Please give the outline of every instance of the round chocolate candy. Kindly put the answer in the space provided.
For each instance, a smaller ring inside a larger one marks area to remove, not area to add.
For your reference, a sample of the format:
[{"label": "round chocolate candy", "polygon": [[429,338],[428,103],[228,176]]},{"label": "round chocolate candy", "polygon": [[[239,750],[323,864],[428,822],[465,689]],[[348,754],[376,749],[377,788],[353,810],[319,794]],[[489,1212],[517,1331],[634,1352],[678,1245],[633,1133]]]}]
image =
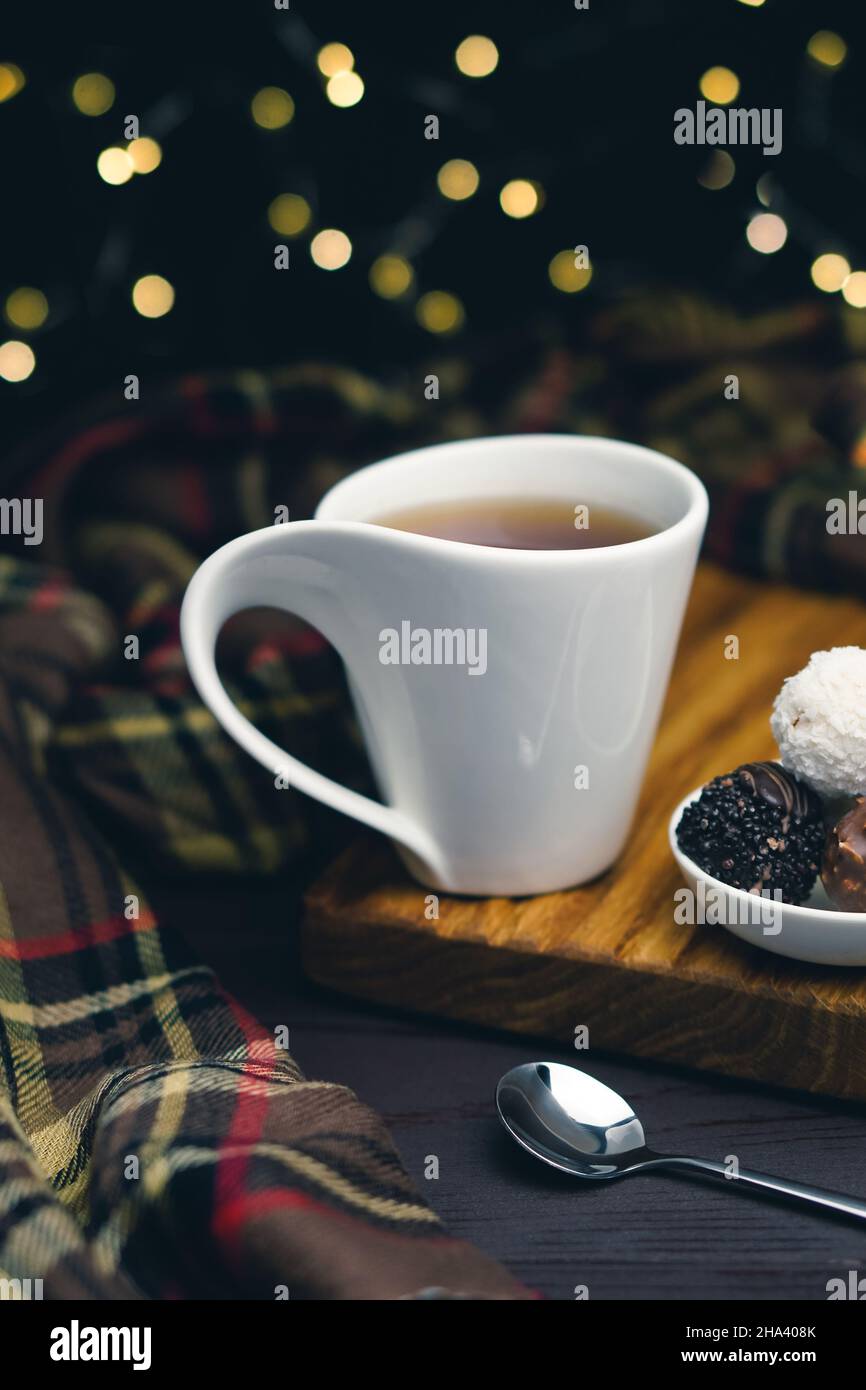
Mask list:
[{"label": "round chocolate candy", "polygon": [[828,833],[821,873],[821,878],[828,896],[838,909],[853,912],[866,912],[866,797],[858,796],[854,804]]},{"label": "round chocolate candy", "polygon": [[699,798],[684,809],[677,830],[677,841],[682,851],[707,873],[729,885],[758,894],[779,895],[784,902],[798,904],[808,897],[818,874],[824,836],[821,803],[813,791],[776,762],[752,762],[706,784]]}]

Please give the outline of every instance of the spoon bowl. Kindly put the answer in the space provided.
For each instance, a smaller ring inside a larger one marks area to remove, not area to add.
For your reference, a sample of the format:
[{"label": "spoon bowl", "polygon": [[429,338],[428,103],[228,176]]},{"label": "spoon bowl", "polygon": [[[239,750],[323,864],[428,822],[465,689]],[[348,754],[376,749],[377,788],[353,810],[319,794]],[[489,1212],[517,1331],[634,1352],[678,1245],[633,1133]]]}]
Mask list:
[{"label": "spoon bowl", "polygon": [[501,1121],[517,1143],[542,1161],[565,1172],[587,1178],[608,1179],[618,1176],[640,1157],[649,1156],[641,1123],[623,1098],[595,1078],[568,1065],[552,1062],[521,1064],[501,1077],[496,1090],[496,1105]]}]

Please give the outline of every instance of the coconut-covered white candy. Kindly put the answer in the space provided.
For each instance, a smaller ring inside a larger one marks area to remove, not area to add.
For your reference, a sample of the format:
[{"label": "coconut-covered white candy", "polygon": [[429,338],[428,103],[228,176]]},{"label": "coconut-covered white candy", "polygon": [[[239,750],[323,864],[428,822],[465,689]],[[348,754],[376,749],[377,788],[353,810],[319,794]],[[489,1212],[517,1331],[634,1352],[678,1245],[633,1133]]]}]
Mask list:
[{"label": "coconut-covered white candy", "polygon": [[813,653],[808,663],[801,671],[785,680],[775,701],[770,723],[784,766],[824,797],[846,796],[866,791],[866,650],[852,645]]}]

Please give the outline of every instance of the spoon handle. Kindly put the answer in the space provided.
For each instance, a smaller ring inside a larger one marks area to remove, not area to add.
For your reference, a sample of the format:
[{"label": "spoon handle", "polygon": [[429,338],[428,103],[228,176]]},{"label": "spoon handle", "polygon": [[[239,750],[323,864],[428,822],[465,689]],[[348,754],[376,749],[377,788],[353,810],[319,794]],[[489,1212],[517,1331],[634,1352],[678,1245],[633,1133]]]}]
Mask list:
[{"label": "spoon handle", "polygon": [[682,1171],[696,1171],[709,1174],[725,1181],[732,1187],[742,1186],[769,1194],[792,1198],[850,1216],[866,1220],[866,1202],[858,1199],[774,1176],[742,1168],[735,1177],[726,1165],[713,1160],[683,1157],[664,1156],[661,1161],[663,1166],[676,1168]]}]

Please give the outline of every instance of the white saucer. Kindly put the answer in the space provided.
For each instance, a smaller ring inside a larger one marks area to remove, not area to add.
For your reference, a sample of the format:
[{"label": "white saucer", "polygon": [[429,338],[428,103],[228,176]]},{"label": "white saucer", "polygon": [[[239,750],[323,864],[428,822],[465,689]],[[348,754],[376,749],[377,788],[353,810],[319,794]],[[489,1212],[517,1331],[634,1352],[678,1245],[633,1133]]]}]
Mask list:
[{"label": "white saucer", "polygon": [[[773,953],[797,960],[836,966],[866,966],[866,913],[854,913],[837,910],[830,903],[819,879],[806,902],[799,906],[782,903],[767,903],[767,916],[773,911],[772,923],[759,921],[759,899],[745,891],[725,884],[700,868],[680,850],[676,838],[676,829],[685,807],[699,797],[704,788],[698,788],[685,797],[674,811],[669,824],[669,841],[672,853],[688,886],[697,895],[713,892],[713,899],[725,919],[716,923],[747,942]],[[713,923],[707,923],[707,929],[713,929]]]}]

